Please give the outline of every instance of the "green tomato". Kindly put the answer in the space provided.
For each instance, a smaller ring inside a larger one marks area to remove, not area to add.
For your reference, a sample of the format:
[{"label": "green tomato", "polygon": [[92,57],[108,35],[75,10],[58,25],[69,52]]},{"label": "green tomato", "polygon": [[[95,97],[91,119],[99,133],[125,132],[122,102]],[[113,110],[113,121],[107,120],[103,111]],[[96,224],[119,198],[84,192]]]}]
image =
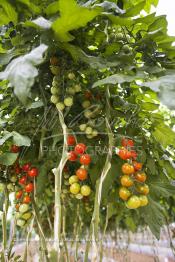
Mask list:
[{"label": "green tomato", "polygon": [[22,227],[24,227],[25,223],[26,223],[25,220],[22,219],[18,219],[17,222],[17,226]]},{"label": "green tomato", "polygon": [[29,220],[32,216],[32,213],[30,212],[26,212],[28,213],[25,213],[20,217],[25,220]]},{"label": "green tomato", "polygon": [[93,135],[88,135],[86,136],[88,139],[92,139],[93,137]]},{"label": "green tomato", "polygon": [[61,111],[63,111],[65,107],[65,105],[61,102],[60,102],[56,104],[56,108]]},{"label": "green tomato", "polygon": [[51,89],[51,94],[53,95],[57,95],[59,92],[57,87],[52,86]]},{"label": "green tomato", "polygon": [[74,175],[70,177],[69,180],[69,184],[72,185],[73,183],[77,183],[79,180],[77,176],[75,175]]},{"label": "green tomato", "polygon": [[124,37],[125,36],[121,33],[118,33],[116,36],[117,40],[122,40]]},{"label": "green tomato", "polygon": [[54,65],[50,66],[50,69],[53,75],[58,75],[60,71],[60,68],[57,66],[52,66]]},{"label": "green tomato", "polygon": [[85,131],[86,127],[86,124],[81,124],[79,127],[79,128],[81,131]]},{"label": "green tomato", "polygon": [[10,181],[14,183],[17,181],[17,176],[13,175],[12,177],[11,175]]},{"label": "green tomato", "polygon": [[77,195],[79,193],[80,189],[80,185],[77,183],[73,183],[70,187],[70,191],[73,195]]},{"label": "green tomato", "polygon": [[85,185],[84,184],[81,188],[81,194],[84,196],[89,196],[91,192],[91,188],[89,186]]},{"label": "green tomato", "polygon": [[84,116],[89,119],[90,118],[92,117],[92,112],[89,110],[87,110],[84,112]]},{"label": "green tomato", "polygon": [[98,131],[97,130],[93,130],[92,135],[94,137],[98,136]]},{"label": "green tomato", "polygon": [[15,186],[11,183],[10,182],[7,186],[7,189],[10,191],[15,191]]},{"label": "green tomato", "polygon": [[84,109],[88,108],[91,104],[89,100],[85,100],[82,104],[82,106]]},{"label": "green tomato", "polygon": [[53,95],[51,97],[51,101],[53,104],[57,104],[59,100],[59,98],[57,96]]},{"label": "green tomato", "polygon": [[21,217],[21,213],[17,212],[15,214],[16,219],[19,219]]},{"label": "green tomato", "polygon": [[75,90],[73,87],[69,87],[67,90],[67,93],[71,95],[74,95],[76,91]]},{"label": "green tomato", "polygon": [[19,211],[20,213],[24,213],[28,211],[29,209],[29,205],[27,204],[22,204],[21,206],[20,204]]},{"label": "green tomato", "polygon": [[73,105],[73,98],[72,97],[68,97],[64,99],[64,102],[65,106],[70,107]]},{"label": "green tomato", "polygon": [[75,197],[80,200],[81,199],[83,198],[83,195],[80,193],[78,193]]},{"label": "green tomato", "polygon": [[148,205],[148,201],[149,202],[147,197],[148,196],[142,195],[139,197],[140,201],[140,206],[144,206]]},{"label": "green tomato", "polygon": [[74,89],[76,93],[80,92],[81,90],[81,86],[78,84],[74,86]]},{"label": "green tomato", "polygon": [[68,74],[68,78],[71,80],[73,80],[75,78],[75,74],[71,72],[71,73]]},{"label": "green tomato", "polygon": [[92,134],[93,129],[91,127],[87,127],[85,131],[86,134],[88,135]]},{"label": "green tomato", "polygon": [[132,195],[126,203],[127,208],[132,209],[138,209],[136,208],[140,207],[141,202],[138,196],[134,195],[133,196]]}]

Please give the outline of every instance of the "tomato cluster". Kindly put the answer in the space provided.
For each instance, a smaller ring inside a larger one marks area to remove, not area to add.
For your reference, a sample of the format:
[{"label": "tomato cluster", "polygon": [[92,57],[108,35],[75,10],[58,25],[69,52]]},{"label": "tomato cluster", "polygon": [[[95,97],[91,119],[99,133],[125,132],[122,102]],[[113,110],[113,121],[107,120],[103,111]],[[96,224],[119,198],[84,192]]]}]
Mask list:
[{"label": "tomato cluster", "polygon": [[137,156],[137,152],[133,149],[134,145],[134,141],[132,139],[122,138],[122,139],[121,143],[122,147],[118,152],[119,157],[124,160],[127,160],[127,162],[123,164],[121,170],[123,174],[120,180],[121,186],[119,190],[119,196],[122,200],[126,201],[126,204],[127,208],[131,209],[135,209],[140,207],[145,206],[148,204],[148,200],[147,196],[149,192],[149,187],[145,182],[147,178],[146,174],[145,173],[142,169],[143,168],[143,164],[139,162],[136,161]]},{"label": "tomato cluster", "polygon": [[[18,158],[13,167],[13,172],[10,178],[11,183],[7,184],[7,189],[12,192],[15,192],[15,203],[16,213],[17,225],[21,227],[25,226],[29,220],[32,216],[31,208],[32,200],[32,196],[34,189],[34,178],[36,178],[39,174],[38,168],[37,168],[33,166],[29,162],[25,163],[22,165],[19,164],[19,160]],[[21,148],[19,146],[13,145],[12,145],[10,150],[12,153],[16,153],[20,152]]]},{"label": "tomato cluster", "polygon": [[73,150],[69,151],[68,156],[68,161],[73,162],[77,161],[82,165],[75,171],[75,175],[70,176],[69,179],[69,186],[70,184],[69,190],[71,194],[75,195],[77,199],[81,199],[90,195],[91,191],[91,190],[90,186],[86,184],[88,179],[88,167],[91,162],[91,157],[90,155],[86,153],[87,146],[86,145],[82,143],[77,143],[76,145],[76,140],[74,136],[72,135],[68,135],[67,138],[67,142],[68,146],[74,146]]}]

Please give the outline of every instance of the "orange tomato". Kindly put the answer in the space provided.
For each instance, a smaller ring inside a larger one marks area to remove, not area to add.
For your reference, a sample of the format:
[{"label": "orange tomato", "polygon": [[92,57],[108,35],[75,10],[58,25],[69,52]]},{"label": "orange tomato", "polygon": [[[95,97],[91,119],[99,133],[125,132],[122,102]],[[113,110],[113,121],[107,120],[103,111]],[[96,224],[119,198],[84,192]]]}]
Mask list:
[{"label": "orange tomato", "polygon": [[138,171],[142,169],[143,165],[144,164],[134,161],[133,160],[133,164],[135,171]]},{"label": "orange tomato", "polygon": [[87,170],[83,168],[79,168],[76,172],[76,174],[80,181],[81,179],[82,181],[87,179]]},{"label": "orange tomato", "polygon": [[140,185],[137,187],[137,191],[142,194],[145,195],[147,195],[149,192],[149,186],[146,184],[142,185]]},{"label": "orange tomato", "polygon": [[121,177],[121,182],[122,186],[126,187],[130,187],[133,186],[134,182],[133,184],[133,181],[130,176],[126,175],[125,175]]},{"label": "orange tomato", "polygon": [[125,187],[121,187],[119,190],[119,196],[121,199],[126,201],[131,195],[131,192]]},{"label": "orange tomato", "polygon": [[122,172],[127,175],[130,175],[134,173],[134,171],[135,171],[133,166],[127,163],[126,163],[122,165]]},{"label": "orange tomato", "polygon": [[135,175],[135,179],[140,182],[142,182],[142,183],[146,181],[147,177],[145,173],[144,172],[140,172],[136,174]]},{"label": "orange tomato", "polygon": [[134,141],[132,139],[124,138],[126,137],[122,138],[122,139],[121,143],[123,147],[133,147],[134,145]]}]

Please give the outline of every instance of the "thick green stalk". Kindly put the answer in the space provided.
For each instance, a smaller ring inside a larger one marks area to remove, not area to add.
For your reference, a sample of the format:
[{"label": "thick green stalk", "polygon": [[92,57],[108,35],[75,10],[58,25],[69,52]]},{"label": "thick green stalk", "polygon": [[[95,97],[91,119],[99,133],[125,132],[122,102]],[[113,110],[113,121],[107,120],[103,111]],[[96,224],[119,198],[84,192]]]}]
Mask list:
[{"label": "thick green stalk", "polygon": [[57,257],[59,261],[60,254],[60,250],[61,230],[62,215],[61,208],[61,193],[62,179],[62,175],[63,169],[66,163],[68,158],[67,147],[67,140],[66,142],[67,136],[67,128],[64,121],[64,117],[61,111],[57,111],[59,112],[59,118],[61,126],[63,131],[64,141],[62,153],[62,157],[60,161],[59,165],[57,168],[53,169],[53,172],[55,176],[55,208],[54,227],[54,248],[57,254]]},{"label": "thick green stalk", "polygon": [[2,223],[3,239],[3,256],[4,262],[8,261],[7,243],[7,216],[9,204],[9,196],[8,191],[6,185],[4,191],[5,198],[3,208]]}]

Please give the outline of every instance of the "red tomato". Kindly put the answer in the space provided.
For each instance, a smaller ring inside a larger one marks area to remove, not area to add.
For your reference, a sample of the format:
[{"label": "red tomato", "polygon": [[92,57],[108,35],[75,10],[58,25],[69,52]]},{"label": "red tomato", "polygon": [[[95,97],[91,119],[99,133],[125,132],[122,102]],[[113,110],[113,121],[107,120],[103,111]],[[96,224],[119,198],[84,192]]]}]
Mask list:
[{"label": "red tomato", "polygon": [[83,165],[89,165],[91,161],[91,158],[89,154],[85,154],[81,156],[80,159],[80,163]]},{"label": "red tomato", "polygon": [[30,183],[25,186],[25,191],[28,193],[32,192],[34,190],[34,186],[33,183]]},{"label": "red tomato", "polygon": [[121,159],[126,160],[131,158],[131,152],[124,148],[120,149],[118,154]]},{"label": "red tomato", "polygon": [[75,149],[75,153],[77,154],[81,154],[80,155],[84,153],[86,149],[86,145],[82,143],[80,143],[76,145],[74,151]]},{"label": "red tomato", "polygon": [[124,138],[123,137],[121,143],[123,147],[133,147],[134,145],[134,141],[130,139]]},{"label": "red tomato", "polygon": [[31,164],[29,163],[27,163],[22,166],[22,170],[25,172],[28,172],[30,170]]},{"label": "red tomato", "polygon": [[75,145],[76,141],[74,136],[72,135],[68,135],[67,138],[67,142],[68,146],[71,146]]},{"label": "red tomato", "polygon": [[126,163],[122,165],[122,172],[127,175],[130,175],[134,173],[134,171],[135,171],[133,166],[127,163]]},{"label": "red tomato", "polygon": [[22,197],[23,193],[22,189],[21,191],[20,189],[16,194],[16,199],[20,199]]},{"label": "red tomato", "polygon": [[143,165],[144,164],[134,161],[133,160],[133,164],[135,171],[138,171],[142,169]]},{"label": "red tomato", "polygon": [[33,177],[39,176],[38,175],[38,169],[35,167],[32,168],[32,169],[27,172],[28,176]]},{"label": "red tomato", "polygon": [[77,160],[77,155],[74,151],[70,151],[68,154],[68,157],[69,161],[73,161],[72,162]]},{"label": "red tomato", "polygon": [[16,145],[12,145],[10,150],[12,153],[16,153],[20,152],[20,147]]},{"label": "red tomato", "polygon": [[82,181],[87,179],[87,170],[83,168],[79,168],[76,172],[76,174],[80,181],[81,179]]},{"label": "red tomato", "polygon": [[21,172],[21,168],[17,166],[15,169],[15,173],[18,174],[22,173]]},{"label": "red tomato", "polygon": [[22,202],[27,204],[31,202],[31,199],[29,195],[26,195],[23,200],[24,201]]},{"label": "red tomato", "polygon": [[18,184],[25,185],[26,184],[27,178],[28,177],[24,176],[20,178],[18,182],[20,183]]},{"label": "red tomato", "polygon": [[131,153],[131,157],[134,159],[136,159],[138,155],[136,151],[134,150],[132,150]]}]

